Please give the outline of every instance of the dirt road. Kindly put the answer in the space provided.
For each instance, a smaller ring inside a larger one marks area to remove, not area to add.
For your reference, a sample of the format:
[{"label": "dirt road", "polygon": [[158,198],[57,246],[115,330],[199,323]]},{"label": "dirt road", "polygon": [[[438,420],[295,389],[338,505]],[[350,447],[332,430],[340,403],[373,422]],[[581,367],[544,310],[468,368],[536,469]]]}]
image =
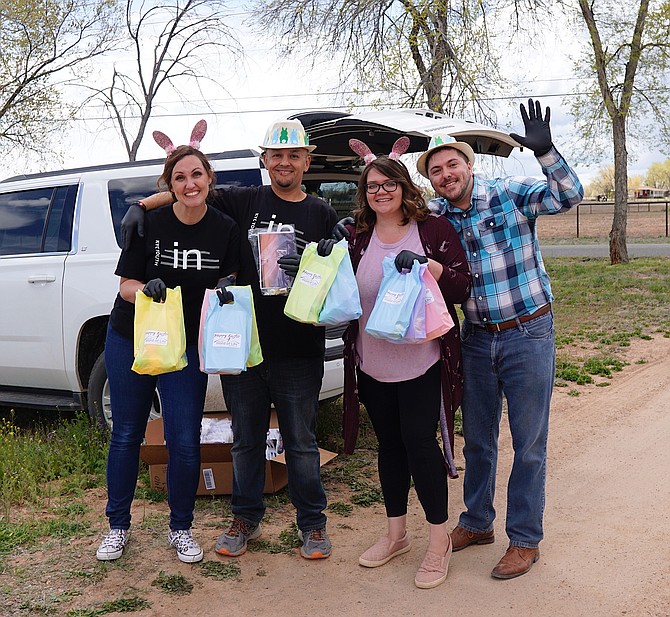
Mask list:
[{"label": "dirt road", "polygon": [[[544,541],[541,545],[541,558],[527,575],[506,582],[490,578],[490,571],[507,547],[504,529],[505,483],[511,460],[509,434],[503,429],[497,501],[497,541],[492,545],[468,548],[452,557],[447,583],[433,590],[416,590],[412,580],[426,548],[427,528],[413,494],[409,526],[414,542],[412,550],[380,568],[366,569],[357,565],[358,555],[375,540],[385,521],[382,507],[356,508],[350,517],[330,515],[329,530],[335,548],[330,559],[311,563],[297,556],[250,551],[237,560],[242,572],[239,580],[217,581],[201,576],[196,567],[179,563],[165,542],[163,524],[156,529],[150,523],[165,515],[165,504],[136,504],[133,513],[136,530],[126,555],[109,570],[101,581],[82,583],[70,573],[92,571],[98,538],[89,536],[57,550],[33,551],[12,560],[17,575],[4,580],[5,593],[29,594],[34,604],[40,596],[79,588],[80,592],[59,611],[94,606],[130,592],[151,600],[152,607],[133,614],[140,616],[253,616],[258,615],[382,617],[418,616],[499,617],[530,615],[537,617],[670,617],[670,339],[657,335],[654,341],[634,343],[627,353],[631,365],[615,375],[610,387],[580,386],[580,396],[569,396],[564,387],[556,390],[552,408]],[[150,585],[159,572],[181,573],[196,584],[192,594],[180,598],[168,595]],[[206,552],[206,559],[217,560],[212,548],[224,521],[215,514],[200,514],[195,531]],[[454,525],[462,508],[461,479],[450,482],[450,520]],[[91,496],[91,519],[103,529],[104,490],[98,488]],[[290,522],[290,517],[264,530],[271,540]],[[18,603],[6,615],[26,615]],[[457,462],[462,465],[459,442]]]},{"label": "dirt road", "polygon": [[[493,545],[469,548],[453,556],[447,582],[435,590],[417,590],[412,579],[425,547],[425,527],[414,499],[410,528],[417,539],[412,550],[383,567],[369,570],[357,566],[358,553],[374,540],[384,523],[382,508],[347,519],[347,525],[331,528],[335,549],[331,559],[313,564],[292,556],[249,553],[240,559],[244,572],[241,583],[216,590],[205,588],[186,599],[154,604],[153,615],[212,615],[341,615],[356,616],[455,615],[460,617],[521,615],[548,616],[670,616],[670,339],[658,338],[641,352],[647,363],[628,365],[609,387],[589,387],[578,398],[557,391],[552,412],[546,510],[546,538],[541,547],[541,559],[528,574],[512,581],[495,581],[488,574],[507,546],[502,519],[497,526],[497,540]],[[450,518],[455,522],[461,507],[461,479],[450,483]],[[505,435],[500,471],[505,478],[510,464],[509,436]],[[498,492],[498,513],[504,513],[504,482]]]}]

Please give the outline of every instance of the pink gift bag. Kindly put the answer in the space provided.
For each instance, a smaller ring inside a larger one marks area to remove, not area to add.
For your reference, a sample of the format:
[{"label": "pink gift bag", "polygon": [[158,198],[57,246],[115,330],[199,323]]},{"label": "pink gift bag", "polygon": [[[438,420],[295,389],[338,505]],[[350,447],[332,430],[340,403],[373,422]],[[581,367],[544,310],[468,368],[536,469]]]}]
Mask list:
[{"label": "pink gift bag", "polygon": [[426,340],[431,340],[440,337],[451,329],[455,324],[448,310],[440,289],[436,280],[426,267],[423,274],[426,291],[425,297],[426,303],[426,314],[425,318],[426,334]]}]

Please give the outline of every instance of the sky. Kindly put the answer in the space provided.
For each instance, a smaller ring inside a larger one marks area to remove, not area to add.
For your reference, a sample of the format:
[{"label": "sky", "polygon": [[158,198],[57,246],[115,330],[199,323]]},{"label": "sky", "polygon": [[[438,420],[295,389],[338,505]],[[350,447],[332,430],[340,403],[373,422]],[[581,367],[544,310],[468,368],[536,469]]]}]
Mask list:
[{"label": "sky", "polygon": [[[260,145],[267,126],[276,119],[295,110],[327,108],[346,109],[345,101],[353,96],[339,85],[336,62],[321,63],[310,70],[297,58],[281,63],[271,41],[252,36],[240,25],[238,30],[246,55],[244,62],[223,59],[213,71],[220,86],[205,82],[184,84],[180,95],[167,89],[161,93],[139,153],[138,159],[161,157],[162,151],[151,138],[152,130],[160,130],[168,134],[175,143],[186,143],[195,122],[204,117],[208,123],[208,133],[201,145],[205,153]],[[554,143],[576,170],[584,184],[588,183],[602,166],[612,163],[606,159],[585,164],[570,157],[574,143],[572,121],[563,98],[577,87],[569,54],[575,43],[565,36],[558,37],[548,36],[523,63],[524,73],[520,72],[518,55],[510,56],[504,69],[517,84],[512,93],[520,99],[501,101],[496,129],[524,133],[517,105],[531,95],[552,108],[552,132]],[[80,118],[62,136],[63,158],[42,163],[19,156],[3,162],[0,178],[22,173],[125,161],[127,157],[120,136],[110,121],[102,121],[102,106],[90,106],[80,114]],[[509,159],[496,166],[495,172],[517,175],[539,175],[540,169],[531,153],[515,151]],[[667,153],[650,147],[636,149],[632,143],[629,175],[644,174],[652,162],[666,160]],[[88,79],[97,84],[116,65],[122,67],[128,60],[121,55],[100,63]],[[481,163],[481,171],[489,171],[490,166]]]}]

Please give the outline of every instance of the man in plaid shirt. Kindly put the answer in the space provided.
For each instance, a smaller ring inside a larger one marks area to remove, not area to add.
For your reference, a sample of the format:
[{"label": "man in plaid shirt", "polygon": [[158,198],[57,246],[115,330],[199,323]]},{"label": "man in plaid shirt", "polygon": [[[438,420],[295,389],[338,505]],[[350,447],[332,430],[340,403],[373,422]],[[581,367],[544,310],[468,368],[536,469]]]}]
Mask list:
[{"label": "man in plaid shirt", "polygon": [[529,571],[540,555],[538,546],[543,537],[542,523],[545,498],[545,476],[549,410],[555,370],[555,353],[551,287],[539,249],[535,226],[537,216],[565,212],[581,201],[584,192],[576,175],[552,144],[549,107],[543,117],[539,102],[528,101],[528,112],[520,105],[526,136],[511,135],[518,143],[534,152],[545,176],[543,180],[521,177],[509,177],[486,180],[473,175],[474,152],[470,146],[447,135],[434,136],[427,151],[418,159],[417,170],[430,181],[438,196],[428,206],[447,217],[459,233],[473,276],[472,296],[463,305],[462,347],[465,387],[462,404],[465,461],[464,498],[466,508],[451,535],[454,552],[470,546],[494,542],[494,504],[499,430],[503,394],[507,400],[509,421],[514,449],[514,461],[508,484],[506,528],[510,546],[491,574],[498,579],[514,578]]}]

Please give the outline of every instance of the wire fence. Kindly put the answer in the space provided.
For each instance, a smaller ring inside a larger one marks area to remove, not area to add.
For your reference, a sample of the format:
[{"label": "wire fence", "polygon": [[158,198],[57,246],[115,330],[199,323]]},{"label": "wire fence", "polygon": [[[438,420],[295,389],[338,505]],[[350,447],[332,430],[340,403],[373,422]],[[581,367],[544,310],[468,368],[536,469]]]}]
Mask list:
[{"label": "wire fence", "polygon": [[[566,213],[556,216],[543,216],[538,219],[538,236],[543,239],[562,239],[579,238],[608,239],[611,228],[614,212],[614,201],[585,201]],[[627,238],[632,239],[670,238],[670,200],[628,201]]]}]

